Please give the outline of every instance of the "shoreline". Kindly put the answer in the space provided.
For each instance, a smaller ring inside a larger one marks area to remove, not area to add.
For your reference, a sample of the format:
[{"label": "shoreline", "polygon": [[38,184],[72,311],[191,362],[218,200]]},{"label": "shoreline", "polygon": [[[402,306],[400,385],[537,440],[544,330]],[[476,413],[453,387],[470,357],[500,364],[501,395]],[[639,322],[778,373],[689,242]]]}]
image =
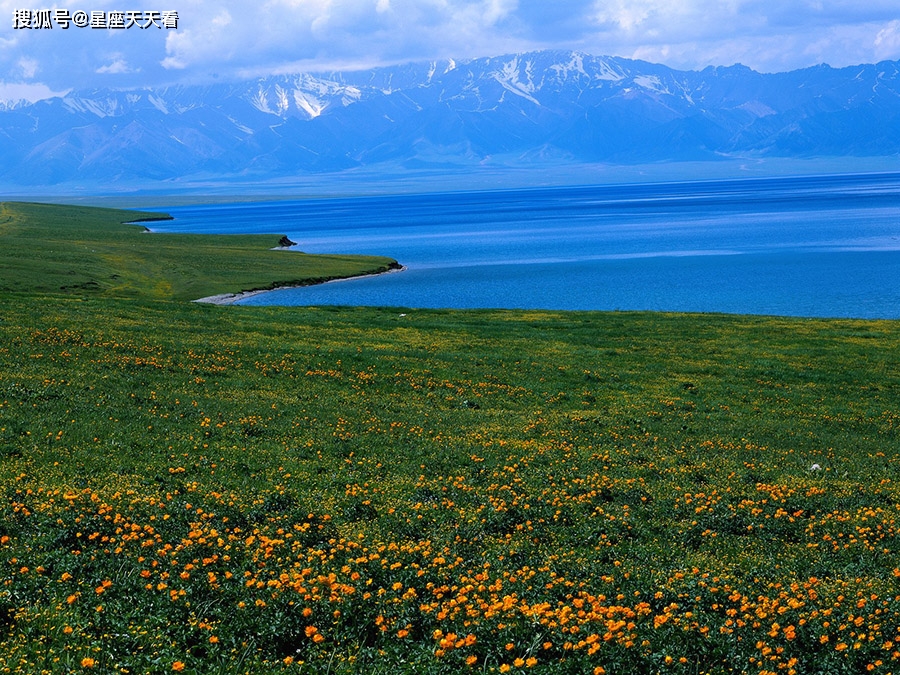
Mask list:
[{"label": "shoreline", "polygon": [[229,293],[214,295],[194,300],[191,302],[218,305],[231,305],[241,300],[258,295],[278,290],[290,288],[298,288],[329,283],[348,281],[363,278],[401,272],[408,269],[399,263],[395,263],[386,270],[349,276],[307,282],[281,285],[270,288],[244,291],[236,293]]}]

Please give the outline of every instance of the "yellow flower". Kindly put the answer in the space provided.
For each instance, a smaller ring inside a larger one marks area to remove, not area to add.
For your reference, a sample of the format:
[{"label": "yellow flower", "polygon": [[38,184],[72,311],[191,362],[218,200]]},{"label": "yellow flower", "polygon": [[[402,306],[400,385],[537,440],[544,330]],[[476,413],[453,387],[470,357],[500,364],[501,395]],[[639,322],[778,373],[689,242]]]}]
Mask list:
[{"label": "yellow flower", "polygon": [[172,670],[177,672],[181,672],[185,669],[185,665],[183,662],[179,661],[175,661],[172,665]]},{"label": "yellow flower", "polygon": [[96,664],[96,660],[90,657],[86,657],[81,660],[81,666],[84,668],[93,668]]}]

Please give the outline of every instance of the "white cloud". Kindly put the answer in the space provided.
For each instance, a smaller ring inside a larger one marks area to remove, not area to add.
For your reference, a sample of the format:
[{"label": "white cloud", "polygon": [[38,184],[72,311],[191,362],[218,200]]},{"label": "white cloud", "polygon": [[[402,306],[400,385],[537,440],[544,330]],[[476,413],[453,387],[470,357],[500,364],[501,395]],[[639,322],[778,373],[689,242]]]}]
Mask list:
[{"label": "white cloud", "polygon": [[59,91],[55,91],[46,85],[39,83],[8,83],[0,81],[0,101],[5,102],[14,102],[23,100],[33,102],[49,98],[60,96],[64,96],[69,90]]},{"label": "white cloud", "polygon": [[235,34],[240,32],[240,28],[229,28],[233,22],[232,16],[227,8],[221,10],[209,20],[198,25],[191,23],[192,27],[169,33],[166,38],[165,49],[167,56],[159,62],[166,69],[182,70],[194,63],[204,64],[231,60],[237,46],[242,42]]},{"label": "white cloud", "polygon": [[878,60],[896,59],[900,57],[900,20],[892,20],[878,32],[874,40],[874,50]]},{"label": "white cloud", "polygon": [[137,72],[141,69],[134,69],[129,66],[125,59],[118,55],[112,62],[95,70],[96,73],[105,74],[121,74]]},{"label": "white cloud", "polygon": [[517,8],[518,4],[517,0],[485,0],[482,16],[484,21],[487,26],[492,26],[510,16]]},{"label": "white cloud", "polygon": [[[40,78],[52,87],[105,85],[108,81],[131,85],[149,85],[187,79],[229,78],[243,75],[352,66],[363,67],[415,60],[474,57],[545,48],[577,48],[591,53],[639,58],[689,69],[740,62],[761,71],[785,70],[827,62],[834,66],[900,57],[900,21],[896,0],[704,0],[262,0],[253,4],[242,0],[181,0],[171,6],[179,12],[179,29],[154,31],[0,31],[0,71],[10,79]],[[95,0],[89,9],[122,9],[119,0]],[[0,0],[1,20],[20,6],[15,0]],[[57,0],[59,7],[86,8],[76,0]]]},{"label": "white cloud", "polygon": [[39,69],[39,63],[36,59],[25,57],[23,57],[18,60],[17,65],[20,71],[21,76],[25,79],[32,79],[36,74]]},{"label": "white cloud", "polygon": [[644,24],[650,17],[654,3],[648,0],[629,2],[622,0],[616,0],[607,2],[600,0],[597,4],[596,12],[593,19],[601,27],[608,26],[628,31],[632,31]]}]

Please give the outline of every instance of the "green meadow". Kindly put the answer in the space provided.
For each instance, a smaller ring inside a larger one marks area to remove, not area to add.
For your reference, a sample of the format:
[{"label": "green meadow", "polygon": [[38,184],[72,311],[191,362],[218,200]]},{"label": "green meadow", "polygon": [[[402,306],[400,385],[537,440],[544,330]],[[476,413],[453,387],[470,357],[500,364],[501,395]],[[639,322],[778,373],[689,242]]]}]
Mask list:
[{"label": "green meadow", "polygon": [[[337,255],[307,255],[294,251],[270,250],[279,247],[280,235],[210,236],[183,234],[152,234],[140,223],[163,219],[158,213],[39,204],[0,202],[0,234],[3,250],[0,254],[3,263],[0,292],[37,292],[49,294],[89,293],[93,296],[192,300],[213,295],[324,281],[331,279],[386,271],[394,261],[389,258]],[[127,221],[139,223],[135,225],[122,225]]]},{"label": "green meadow", "polygon": [[654,673],[852,674],[897,672],[900,661],[900,322],[622,312],[455,311],[382,308],[216,306],[188,302],[201,296],[374,271],[393,261],[270,251],[280,238],[155,235],[119,223],[141,217],[132,212],[3,203],[0,214],[0,673],[44,673]]}]

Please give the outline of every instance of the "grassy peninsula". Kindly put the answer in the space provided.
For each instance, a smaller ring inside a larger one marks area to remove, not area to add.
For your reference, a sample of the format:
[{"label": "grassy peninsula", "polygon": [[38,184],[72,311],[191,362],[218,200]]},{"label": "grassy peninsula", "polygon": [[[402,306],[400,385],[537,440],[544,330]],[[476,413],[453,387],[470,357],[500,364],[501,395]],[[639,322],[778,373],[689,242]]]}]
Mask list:
[{"label": "grassy peninsula", "polygon": [[0,202],[0,236],[3,247],[3,270],[0,274],[0,292],[27,291],[55,294],[80,294],[184,300],[284,286],[309,284],[334,279],[386,271],[397,262],[389,258],[341,255],[309,255],[294,251],[270,250],[279,247],[280,235],[215,236],[182,234],[151,234],[139,223],[167,218],[158,213],[99,208],[12,202]]},{"label": "grassy peninsula", "polygon": [[[59,266],[103,286],[74,293],[9,281],[10,250],[59,248],[19,223],[17,248],[5,247],[8,225],[0,224],[0,491],[0,672],[21,673],[786,673],[896,673],[900,656],[900,325],[896,322],[640,313],[409,310],[396,308],[224,308],[183,301],[199,295],[234,290],[191,287],[160,266],[161,285],[106,286],[111,258],[125,271],[136,267],[125,244],[107,258],[68,256]],[[134,235],[136,240],[165,248],[169,235]],[[122,216],[99,212],[77,217],[111,224]]]}]

